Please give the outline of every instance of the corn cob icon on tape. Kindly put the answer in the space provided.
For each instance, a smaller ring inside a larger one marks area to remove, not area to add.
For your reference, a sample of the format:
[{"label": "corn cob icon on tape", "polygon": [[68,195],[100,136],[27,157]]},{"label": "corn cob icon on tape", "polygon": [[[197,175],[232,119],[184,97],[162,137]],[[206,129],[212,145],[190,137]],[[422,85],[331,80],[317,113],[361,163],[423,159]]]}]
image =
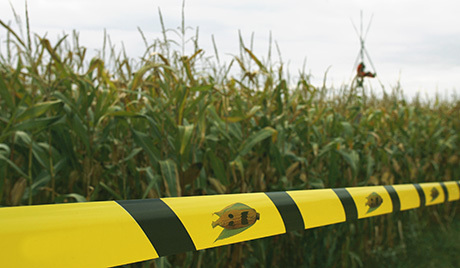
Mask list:
[{"label": "corn cob icon on tape", "polygon": [[228,206],[218,212],[215,212],[214,215],[220,216],[217,220],[212,222],[212,227],[214,228],[218,226],[224,228],[221,233],[215,241],[233,236],[237,234],[242,232],[256,223],[257,220],[260,220],[260,214],[254,209],[244,204],[240,203],[235,203]]}]

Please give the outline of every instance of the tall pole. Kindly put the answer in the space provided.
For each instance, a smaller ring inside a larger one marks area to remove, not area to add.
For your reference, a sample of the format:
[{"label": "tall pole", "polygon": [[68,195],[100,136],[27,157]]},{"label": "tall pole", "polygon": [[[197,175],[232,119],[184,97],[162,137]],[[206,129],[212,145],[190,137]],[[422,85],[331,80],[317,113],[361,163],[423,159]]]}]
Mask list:
[{"label": "tall pole", "polygon": [[361,63],[365,62],[364,61],[364,45],[363,28],[363,12],[361,9],[360,14],[360,31],[359,36],[361,48],[360,51],[360,55]]}]

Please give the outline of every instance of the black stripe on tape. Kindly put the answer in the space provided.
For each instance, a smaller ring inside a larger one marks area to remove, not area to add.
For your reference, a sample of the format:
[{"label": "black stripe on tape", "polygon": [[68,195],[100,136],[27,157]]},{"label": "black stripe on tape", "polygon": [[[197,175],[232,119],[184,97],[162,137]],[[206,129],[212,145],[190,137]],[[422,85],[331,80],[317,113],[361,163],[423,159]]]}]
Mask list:
[{"label": "black stripe on tape", "polygon": [[120,205],[133,217],[144,232],[150,241],[160,257],[182,252],[197,250],[190,236],[180,220],[167,204],[160,199],[148,199],[146,200],[137,200],[115,201]]},{"label": "black stripe on tape", "polygon": [[420,204],[419,207],[421,207],[425,206],[426,202],[426,200],[424,192],[422,188],[419,184],[415,183],[413,184],[417,191],[419,195],[420,200]]},{"label": "black stripe on tape", "polygon": [[303,230],[305,229],[303,218],[297,205],[293,199],[285,192],[268,192],[270,193],[265,193],[271,200],[277,208],[283,220],[285,226],[286,232],[290,231]]},{"label": "black stripe on tape", "polygon": [[459,181],[455,181],[459,189],[460,192],[460,185]]},{"label": "black stripe on tape", "polygon": [[343,206],[346,216],[346,221],[355,220],[358,218],[357,208],[355,203],[352,197],[348,191],[344,188],[337,188],[332,190],[336,193],[340,200]]},{"label": "black stripe on tape", "polygon": [[447,188],[444,183],[445,182],[440,182],[440,184],[444,192],[444,196],[445,196],[444,202],[448,202],[449,198],[449,196]]},{"label": "black stripe on tape", "polygon": [[391,199],[393,206],[393,212],[399,212],[400,210],[400,200],[398,195],[395,190],[393,186],[389,185],[385,185],[384,187],[387,191]]}]

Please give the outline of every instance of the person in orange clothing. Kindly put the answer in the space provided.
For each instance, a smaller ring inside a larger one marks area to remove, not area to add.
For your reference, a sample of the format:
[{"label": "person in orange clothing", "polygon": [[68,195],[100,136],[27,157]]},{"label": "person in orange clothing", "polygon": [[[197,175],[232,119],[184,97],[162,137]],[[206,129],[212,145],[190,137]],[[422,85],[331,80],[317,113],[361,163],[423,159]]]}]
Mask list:
[{"label": "person in orange clothing", "polygon": [[361,78],[366,77],[374,78],[376,75],[376,73],[366,72],[364,71],[365,67],[364,63],[362,62],[358,65],[357,70],[357,76]]}]

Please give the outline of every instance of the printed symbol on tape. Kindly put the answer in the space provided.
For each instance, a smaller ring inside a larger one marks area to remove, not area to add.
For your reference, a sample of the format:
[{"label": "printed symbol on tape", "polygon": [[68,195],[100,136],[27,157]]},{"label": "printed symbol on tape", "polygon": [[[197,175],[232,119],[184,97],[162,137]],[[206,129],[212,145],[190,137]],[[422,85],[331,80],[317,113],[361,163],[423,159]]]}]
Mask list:
[{"label": "printed symbol on tape", "polygon": [[215,241],[231,237],[244,231],[256,223],[256,221],[260,219],[260,214],[254,209],[244,204],[240,203],[235,203],[228,206],[218,212],[212,213],[220,217],[217,220],[212,222],[212,227],[214,228],[218,226],[222,227],[223,229],[219,236],[217,237]]},{"label": "printed symbol on tape", "polygon": [[439,195],[439,190],[438,192],[437,188],[433,187],[431,190],[431,196],[432,198],[430,202],[433,202]]},{"label": "printed symbol on tape", "polygon": [[375,192],[373,192],[367,197],[367,201],[365,205],[370,207],[366,213],[367,214],[379,208],[380,206],[383,202],[383,200],[381,196]]}]

